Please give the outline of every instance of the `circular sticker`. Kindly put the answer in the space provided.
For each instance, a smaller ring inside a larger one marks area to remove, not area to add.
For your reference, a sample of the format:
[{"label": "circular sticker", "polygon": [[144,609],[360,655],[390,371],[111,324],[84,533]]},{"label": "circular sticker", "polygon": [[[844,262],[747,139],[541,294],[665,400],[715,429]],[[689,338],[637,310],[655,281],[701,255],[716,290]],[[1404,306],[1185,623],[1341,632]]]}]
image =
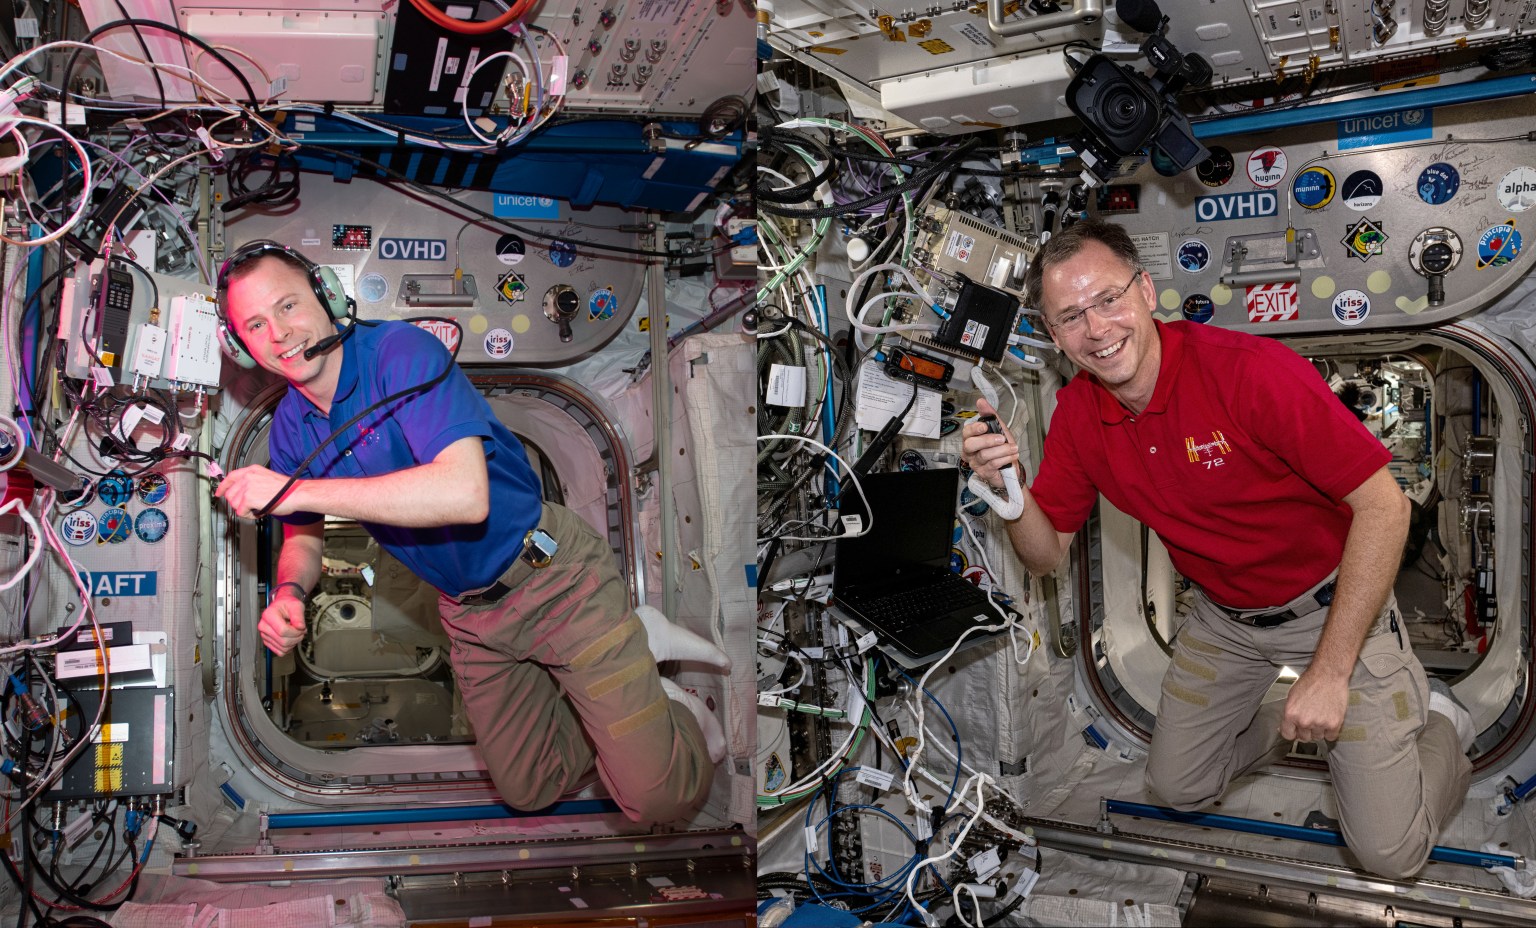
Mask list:
[{"label": "circular sticker", "polygon": [[163,540],[168,531],[169,521],[167,515],[159,508],[147,508],[139,513],[135,521],[135,533],[141,541],[148,543],[155,543]]},{"label": "circular sticker", "polygon": [[576,247],[573,243],[562,240],[553,240],[548,247],[548,258],[556,267],[565,268],[570,266],[576,261]]},{"label": "circular sticker", "polygon": [[514,340],[512,333],[504,328],[495,328],[486,333],[484,340],[484,349],[486,354],[492,358],[500,360],[509,356],[513,348]]},{"label": "circular sticker", "polygon": [[105,505],[111,507],[121,507],[131,499],[134,489],[134,482],[120,470],[114,470],[97,482],[97,494]]},{"label": "circular sticker", "polygon": [[495,247],[497,260],[503,264],[511,266],[520,263],[526,256],[526,244],[519,236],[512,234],[504,234],[498,238]]},{"label": "circular sticker", "polygon": [[1417,190],[1422,201],[1432,205],[1440,205],[1451,200],[1459,189],[1460,175],[1455,167],[1445,162],[1437,162],[1425,168],[1418,177]]},{"label": "circular sticker", "polygon": [[917,471],[926,469],[927,463],[923,455],[915,449],[907,449],[901,453],[899,460],[900,471]]},{"label": "circular sticker", "polygon": [[81,546],[95,538],[97,529],[96,517],[86,510],[77,510],[65,516],[60,523],[60,532],[65,542],[73,546]]},{"label": "circular sticker", "polygon": [[127,541],[132,533],[133,525],[132,520],[124,509],[115,507],[104,511],[98,519],[97,528],[100,541],[115,544]]},{"label": "circular sticker", "polygon": [[1183,301],[1181,311],[1184,319],[1199,323],[1206,323],[1212,318],[1214,311],[1214,304],[1211,298],[1204,294],[1192,294]]},{"label": "circular sticker", "polygon": [[1203,241],[1196,239],[1190,239],[1181,244],[1177,253],[1178,264],[1185,272],[1198,273],[1202,271],[1210,264],[1210,250]]},{"label": "circular sticker", "polygon": [[617,307],[616,297],[610,288],[599,288],[592,293],[588,299],[589,319],[593,321],[611,319]]},{"label": "circular sticker", "polygon": [[358,295],[366,302],[376,303],[384,301],[388,295],[388,283],[385,277],[376,273],[370,273],[365,275],[358,280],[357,289]]},{"label": "circular sticker", "polygon": [[79,494],[72,499],[58,503],[59,508],[65,511],[82,508],[94,500],[96,492],[96,485],[87,477],[81,476],[77,485]]},{"label": "circular sticker", "polygon": [[1209,147],[1210,156],[1196,166],[1195,171],[1198,178],[1208,187],[1219,187],[1228,183],[1234,174],[1235,166],[1234,158],[1229,150],[1220,146]]},{"label": "circular sticker", "polygon": [[1332,301],[1332,312],[1337,321],[1346,326],[1357,326],[1366,319],[1370,310],[1370,302],[1368,296],[1360,290],[1348,289],[1339,292]]},{"label": "circular sticker", "polygon": [[1328,205],[1333,199],[1336,189],[1335,177],[1328,169],[1321,167],[1311,167],[1299,173],[1293,182],[1293,196],[1297,203],[1307,209],[1320,209]]},{"label": "circular sticker", "polygon": [[978,517],[985,515],[990,508],[987,502],[979,497],[967,487],[963,485],[960,496],[960,506],[965,512]]},{"label": "circular sticker", "polygon": [[1339,195],[1342,202],[1350,209],[1360,211],[1371,209],[1379,203],[1383,194],[1383,185],[1381,179],[1375,172],[1368,170],[1360,170],[1352,173],[1346,178],[1340,187]]},{"label": "circular sticker", "polygon": [[1522,165],[1512,170],[1501,178],[1497,190],[1497,198],[1504,209],[1513,212],[1523,212],[1536,206],[1536,170]]},{"label": "circular sticker", "polygon": [[157,505],[161,503],[168,497],[169,489],[169,481],[163,474],[152,472],[143,475],[138,479],[137,492],[140,500],[147,505]]},{"label": "circular sticker", "polygon": [[1513,261],[1520,252],[1522,243],[1521,234],[1515,229],[1514,220],[1490,227],[1481,234],[1478,243],[1478,268],[1502,266]]},{"label": "circular sticker", "polygon": [[1278,185],[1287,173],[1288,167],[1286,156],[1282,149],[1272,146],[1254,150],[1248,157],[1246,164],[1247,174],[1255,185],[1264,188],[1272,188]]}]

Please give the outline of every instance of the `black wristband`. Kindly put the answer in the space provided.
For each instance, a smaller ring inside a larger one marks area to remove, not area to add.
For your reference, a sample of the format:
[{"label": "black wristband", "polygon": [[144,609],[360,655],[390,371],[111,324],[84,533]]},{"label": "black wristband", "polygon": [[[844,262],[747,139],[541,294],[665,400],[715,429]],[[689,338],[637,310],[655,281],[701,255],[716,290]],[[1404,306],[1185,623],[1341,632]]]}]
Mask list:
[{"label": "black wristband", "polygon": [[301,585],[295,581],[282,581],[271,589],[272,596],[275,600],[277,591],[286,586],[290,586],[294,588],[298,591],[300,601],[307,604],[309,600],[309,592]]}]

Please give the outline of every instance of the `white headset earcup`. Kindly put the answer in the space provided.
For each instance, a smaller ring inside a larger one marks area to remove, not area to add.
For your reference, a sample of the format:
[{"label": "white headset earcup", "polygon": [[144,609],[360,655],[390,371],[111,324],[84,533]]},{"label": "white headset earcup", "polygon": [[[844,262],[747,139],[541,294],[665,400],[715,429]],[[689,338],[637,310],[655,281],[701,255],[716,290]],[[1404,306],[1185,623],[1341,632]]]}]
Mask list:
[{"label": "white headset earcup", "polygon": [[221,348],[226,357],[243,369],[255,369],[256,361],[225,325],[220,325],[217,329],[218,337]]},{"label": "white headset earcup", "polygon": [[332,267],[326,266],[316,266],[314,271],[315,279],[319,285],[318,289],[322,304],[326,307],[333,319],[345,319],[349,313],[349,300],[339,277]]}]

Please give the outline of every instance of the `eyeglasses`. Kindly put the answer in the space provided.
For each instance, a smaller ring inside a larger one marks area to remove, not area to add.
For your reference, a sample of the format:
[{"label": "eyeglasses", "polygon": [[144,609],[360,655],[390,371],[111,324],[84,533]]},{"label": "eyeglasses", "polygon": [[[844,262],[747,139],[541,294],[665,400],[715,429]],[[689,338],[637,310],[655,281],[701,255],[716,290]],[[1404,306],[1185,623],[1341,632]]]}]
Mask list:
[{"label": "eyeglasses", "polygon": [[1057,334],[1075,334],[1083,328],[1090,311],[1102,319],[1112,318],[1124,308],[1121,302],[1131,287],[1139,279],[1144,270],[1138,267],[1129,281],[1121,288],[1083,307],[1068,311],[1053,322],[1047,320],[1047,325]]}]

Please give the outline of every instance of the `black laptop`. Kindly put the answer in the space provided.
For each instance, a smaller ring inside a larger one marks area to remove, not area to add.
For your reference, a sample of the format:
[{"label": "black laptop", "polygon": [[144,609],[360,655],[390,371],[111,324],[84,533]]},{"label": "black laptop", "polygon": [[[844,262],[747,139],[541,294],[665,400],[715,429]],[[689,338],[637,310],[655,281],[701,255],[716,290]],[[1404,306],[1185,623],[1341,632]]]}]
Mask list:
[{"label": "black laptop", "polygon": [[[860,479],[869,508],[851,483],[844,484],[842,513],[874,516],[870,531],[860,536],[836,539],[832,594],[833,611],[875,633],[883,651],[898,663],[912,669],[938,660],[969,627],[1000,624],[1003,615],[989,604],[987,594],[949,569],[960,473],[955,467],[871,474]],[[960,649],[985,641],[998,633],[976,633],[965,640]]]}]

